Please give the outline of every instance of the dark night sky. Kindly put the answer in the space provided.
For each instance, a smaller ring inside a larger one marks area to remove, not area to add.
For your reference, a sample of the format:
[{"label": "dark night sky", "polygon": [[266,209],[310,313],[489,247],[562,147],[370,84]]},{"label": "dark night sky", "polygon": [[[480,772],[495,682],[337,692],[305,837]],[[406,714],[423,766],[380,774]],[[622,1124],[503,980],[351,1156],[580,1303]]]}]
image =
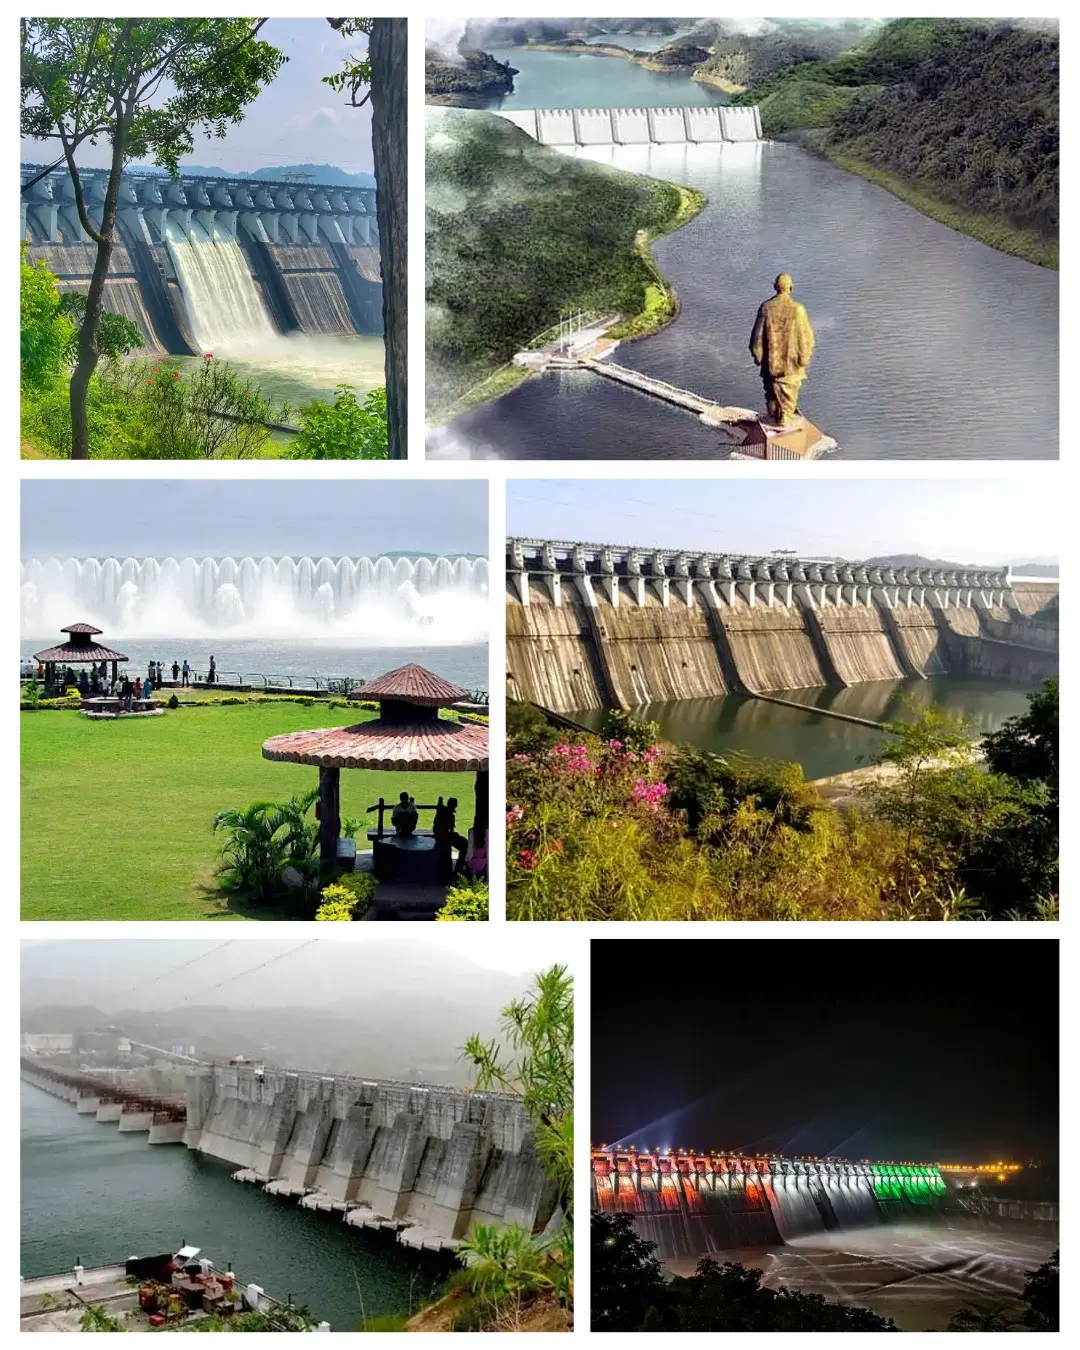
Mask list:
[{"label": "dark night sky", "polygon": [[592,941],[592,1142],[658,1148],[730,1149],[915,1161],[1052,1160],[1057,1158],[1058,1002],[1058,944],[1055,940],[786,939],[731,940],[722,938]]}]

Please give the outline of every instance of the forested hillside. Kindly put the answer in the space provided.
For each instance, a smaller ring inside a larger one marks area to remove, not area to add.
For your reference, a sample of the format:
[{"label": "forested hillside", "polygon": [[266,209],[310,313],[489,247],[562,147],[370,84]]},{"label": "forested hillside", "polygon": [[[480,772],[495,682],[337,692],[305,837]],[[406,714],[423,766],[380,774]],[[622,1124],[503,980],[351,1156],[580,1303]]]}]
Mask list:
[{"label": "forested hillside", "polygon": [[429,414],[441,409],[508,360],[522,344],[557,322],[567,308],[637,314],[655,274],[635,247],[637,230],[662,228],[679,213],[681,196],[677,187],[574,158],[539,144],[498,115],[449,109],[429,118],[426,151],[426,295],[427,397]]}]

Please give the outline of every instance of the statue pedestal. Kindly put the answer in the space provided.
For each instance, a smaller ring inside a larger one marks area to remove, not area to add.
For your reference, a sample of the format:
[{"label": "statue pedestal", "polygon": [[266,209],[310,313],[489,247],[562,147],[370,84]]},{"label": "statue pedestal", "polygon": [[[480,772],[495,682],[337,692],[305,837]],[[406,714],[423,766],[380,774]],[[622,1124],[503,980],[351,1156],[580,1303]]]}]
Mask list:
[{"label": "statue pedestal", "polygon": [[727,408],[717,405],[701,414],[701,421],[722,431],[733,445],[731,459],[792,460],[816,459],[836,449],[837,443],[806,417],[799,415],[793,423],[785,427],[778,426],[745,409]]}]

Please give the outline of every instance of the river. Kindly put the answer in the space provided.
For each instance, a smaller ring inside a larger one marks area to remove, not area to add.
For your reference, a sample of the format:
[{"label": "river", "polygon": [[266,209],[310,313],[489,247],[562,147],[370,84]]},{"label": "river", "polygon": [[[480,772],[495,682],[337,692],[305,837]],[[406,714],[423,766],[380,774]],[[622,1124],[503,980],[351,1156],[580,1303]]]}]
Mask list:
[{"label": "river", "polygon": [[272,1296],[306,1306],[335,1331],[354,1330],[364,1317],[406,1313],[429,1300],[455,1265],[448,1257],[412,1252],[385,1235],[346,1227],[340,1216],[303,1210],[294,1199],[265,1196],[255,1187],[230,1181],[235,1167],[176,1146],[148,1146],[144,1135],[121,1133],[30,1085],[21,1086],[21,1275],[36,1276],[70,1269],[78,1260],[88,1267],[178,1249],[184,1241],[200,1247],[215,1263],[231,1265],[244,1281],[260,1283]]},{"label": "river", "polygon": [[[359,683],[409,663],[416,663],[471,691],[488,688],[488,648],[481,644],[399,647],[347,646],[331,638],[244,640],[223,637],[127,638],[121,632],[108,635],[110,645],[126,654],[132,671],[143,674],[150,660],[159,660],[169,668],[175,659],[181,666],[185,659],[204,677],[213,654],[220,680],[261,684],[267,676],[278,681],[290,677],[298,680],[298,686],[311,688],[315,679],[347,677]],[[22,638],[19,655],[24,659],[54,643],[56,637],[47,635],[36,639]]]},{"label": "river", "polygon": [[[921,214],[878,187],[789,143],[580,147],[565,152],[703,190],[709,202],[694,222],[656,242],[653,256],[679,293],[683,310],[677,320],[655,336],[619,347],[615,361],[726,404],[760,408],[763,390],[746,346],[755,315],[779,270],[790,271],[817,333],[817,347],[801,403],[808,416],[840,444],[836,457],[852,459],[1044,459],[1058,455],[1058,275],[967,238]],[[731,449],[694,415],[585,372],[564,371],[531,378],[506,395],[428,433],[429,458],[628,459],[727,458]],[[517,51],[515,65],[529,58],[529,74],[507,105],[584,107],[724,101],[690,96],[703,87],[681,76],[651,76],[663,89],[630,97],[623,81],[651,74],[620,60]]]},{"label": "river", "polygon": [[[863,1306],[895,1320],[902,1331],[944,1331],[952,1315],[965,1308],[987,1310],[1015,1302],[1029,1272],[1048,1259],[1058,1240],[1026,1225],[998,1225],[953,1219],[946,1225],[908,1222],[861,1229],[838,1230],[796,1238],[777,1248],[724,1252],[722,1258],[764,1271],[764,1287],[788,1286],[835,1301]],[[672,1274],[693,1275],[697,1261],[670,1261],[665,1264]]]},{"label": "river", "polygon": [[[720,753],[738,751],[751,756],[801,763],[806,779],[822,778],[865,766],[885,743],[885,733],[834,718],[818,716],[734,693],[713,699],[696,699],[646,704],[632,710],[635,716],[658,723],[663,738]],[[913,709],[931,703],[969,719],[974,735],[984,735],[1000,726],[1006,718],[1026,711],[1028,686],[934,675],[924,680],[877,681],[846,687],[834,685],[793,691],[776,691],[776,696],[878,722],[909,720]],[[585,725],[599,730],[605,714],[595,710],[567,714]]]}]

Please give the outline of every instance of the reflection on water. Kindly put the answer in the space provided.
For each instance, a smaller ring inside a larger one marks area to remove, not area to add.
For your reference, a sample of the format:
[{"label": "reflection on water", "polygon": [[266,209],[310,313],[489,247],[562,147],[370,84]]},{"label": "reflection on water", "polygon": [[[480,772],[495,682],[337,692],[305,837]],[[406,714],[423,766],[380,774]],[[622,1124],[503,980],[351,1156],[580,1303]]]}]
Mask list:
[{"label": "reflection on water", "polygon": [[[259,386],[264,396],[293,405],[289,421],[295,424],[297,406],[316,399],[333,401],[336,385],[346,384],[355,389],[359,401],[371,390],[385,384],[383,338],[369,335],[332,335],[316,336],[297,333],[277,336],[268,343],[236,344],[214,350],[213,357],[224,360],[241,375]],[[202,357],[167,358],[186,368],[194,367]]]},{"label": "reflection on water", "polygon": [[79,1259],[87,1267],[177,1249],[185,1240],[281,1299],[289,1295],[339,1331],[356,1329],[364,1309],[368,1316],[405,1312],[420,1305],[452,1267],[446,1259],[410,1252],[386,1234],[374,1235],[346,1226],[338,1216],[301,1209],[295,1200],[265,1196],[254,1187],[230,1181],[233,1166],[175,1146],[149,1147],[145,1135],[126,1133],[77,1113],[73,1106],[23,1084],[21,1120],[21,1275],[34,1276],[70,1270]]},{"label": "reflection on water", "polygon": [[[780,269],[793,273],[797,297],[807,305],[819,340],[803,397],[806,412],[839,443],[841,458],[1053,458],[1058,450],[1058,274],[991,249],[930,220],[875,186],[792,145],[770,142],[750,144],[583,147],[576,154],[631,171],[698,187],[708,195],[708,206],[692,223],[656,242],[655,257],[682,297],[681,317],[658,335],[619,347],[616,361],[724,403],[758,408],[762,399],[760,380],[746,348],[754,315]],[[441,457],[562,458],[725,458],[730,450],[691,414],[586,373],[568,371],[532,378],[496,402],[468,412],[432,443],[431,452]],[[595,58],[621,68],[619,59]]]},{"label": "reflection on water", "polygon": [[[801,763],[808,780],[853,770],[870,762],[883,746],[886,735],[871,728],[739,695],[646,704],[632,710],[635,716],[658,723],[662,737],[719,753],[737,751],[753,756]],[[875,722],[910,720],[914,709],[934,704],[969,719],[975,736],[997,729],[1007,717],[1026,711],[1028,686],[941,676],[923,680],[879,681],[850,686],[829,686],[793,691],[776,691],[777,696],[815,708],[825,708]],[[602,711],[590,710],[569,714],[577,721],[598,731],[605,715]]]},{"label": "reflection on water", "polygon": [[[989,1309],[1019,1296],[1028,1273],[1046,1260],[1057,1245],[1057,1238],[1008,1228],[997,1230],[957,1220],[945,1227],[902,1223],[855,1230],[838,1230],[795,1239],[781,1247],[724,1253],[722,1258],[764,1271],[764,1286],[774,1288],[783,1285],[822,1295],[828,1300],[854,1303],[894,1319],[903,1331],[943,1331],[954,1313],[965,1308]],[[671,1274],[692,1275],[696,1261],[666,1262]]]},{"label": "reflection on water", "polygon": [[[539,108],[677,106],[701,106],[727,103],[727,97],[721,92],[694,81],[686,75],[652,72],[618,57],[536,51],[513,46],[492,52],[496,59],[517,68],[513,93],[491,101],[487,106],[510,110]],[[653,50],[673,39],[620,36],[592,39],[639,50]]]}]

